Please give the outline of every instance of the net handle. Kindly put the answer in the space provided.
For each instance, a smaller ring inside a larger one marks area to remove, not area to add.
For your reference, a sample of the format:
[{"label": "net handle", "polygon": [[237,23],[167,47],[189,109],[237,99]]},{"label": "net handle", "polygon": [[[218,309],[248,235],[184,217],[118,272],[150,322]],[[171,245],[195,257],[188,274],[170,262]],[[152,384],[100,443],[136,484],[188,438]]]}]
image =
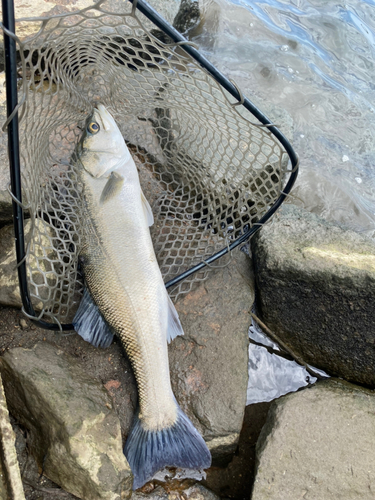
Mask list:
[{"label": "net handle", "polygon": [[[31,302],[27,282],[26,259],[24,227],[23,221],[24,217],[23,211],[20,167],[18,101],[17,76],[17,65],[16,48],[15,25],[14,4],[13,0],[2,0],[3,19],[3,25],[5,29],[3,31],[5,58],[6,92],[7,118],[8,148],[8,152],[10,172],[10,187],[12,198],[13,214],[17,267],[18,276],[21,299],[23,305],[22,309],[30,319],[36,318],[36,314]],[[43,328],[55,330],[71,330],[73,325],[65,325],[51,324],[41,320],[33,319],[34,323]]]},{"label": "net handle", "polygon": [[[7,115],[9,122],[7,126],[8,134],[8,149],[13,211],[17,266],[21,298],[25,315],[41,328],[57,331],[65,331],[74,329],[72,324],[49,323],[38,319],[30,299],[27,281],[25,242],[23,219],[23,212],[20,169],[18,104],[17,93],[17,69],[15,29],[14,0],[2,0],[3,14],[5,61]],[[289,157],[292,165],[291,174],[284,190],[274,204],[262,218],[250,229],[235,241],[204,261],[169,281],[165,284],[166,288],[173,286],[189,276],[223,256],[250,238],[265,224],[281,205],[293,187],[298,174],[298,158],[291,145],[284,135],[271,122],[250,100],[243,96],[237,87],[216,68],[191,44],[174,28],[168,23],[144,0],[129,0],[133,5],[133,13],[137,9],[165,33],[188,54],[226,90],[236,99],[238,105],[242,105],[256,117],[279,141],[283,146]]]}]

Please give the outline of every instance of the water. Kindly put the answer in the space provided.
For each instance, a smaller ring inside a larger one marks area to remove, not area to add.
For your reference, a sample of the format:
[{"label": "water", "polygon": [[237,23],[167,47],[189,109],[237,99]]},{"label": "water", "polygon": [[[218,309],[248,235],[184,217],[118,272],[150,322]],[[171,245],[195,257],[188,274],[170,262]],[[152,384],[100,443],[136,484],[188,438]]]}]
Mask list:
[{"label": "water", "polygon": [[247,96],[281,128],[291,141],[300,158],[301,172],[293,193],[298,197],[293,202],[330,220],[338,221],[375,239],[375,2],[371,0],[356,0],[347,4],[334,1],[307,0],[278,1],[274,0],[204,0],[203,5],[205,23],[192,38],[200,47],[201,52],[226,75],[235,80]]},{"label": "water", "polygon": [[[293,202],[329,220],[338,222],[375,239],[375,0],[354,0],[349,4],[328,0],[257,0],[200,0],[205,20],[190,36],[205,56],[227,76],[236,81],[246,96],[276,123],[292,143],[300,158],[300,174],[293,192]],[[271,354],[263,347],[249,343],[249,372],[248,403],[268,401],[315,381],[304,368],[275,354]],[[155,0],[151,4],[159,3],[159,10],[171,22],[179,2],[166,2]],[[253,325],[249,332],[251,339],[269,346],[271,342]]]},{"label": "water", "polygon": [[[375,0],[355,0],[347,4],[343,2],[315,0],[200,0],[199,4],[203,13],[203,22],[189,37],[200,46],[200,51],[226,75],[237,82],[247,97],[275,122],[291,141],[300,158],[300,175],[293,193],[296,197],[293,202],[329,220],[344,224],[375,239]],[[148,0],[170,23],[178,10],[179,0]]]},{"label": "water", "polygon": [[[293,202],[329,220],[336,221],[375,238],[375,10],[375,1],[354,1],[348,5],[330,1],[215,0],[204,3],[206,23],[193,38],[207,58],[225,74],[236,81],[246,95],[279,126],[291,141],[300,158],[301,172],[293,192],[297,197]],[[249,381],[246,404],[270,400],[316,381],[304,368],[257,345],[249,344]],[[252,326],[249,333],[252,340],[269,345],[266,337],[258,339],[260,333]]]}]

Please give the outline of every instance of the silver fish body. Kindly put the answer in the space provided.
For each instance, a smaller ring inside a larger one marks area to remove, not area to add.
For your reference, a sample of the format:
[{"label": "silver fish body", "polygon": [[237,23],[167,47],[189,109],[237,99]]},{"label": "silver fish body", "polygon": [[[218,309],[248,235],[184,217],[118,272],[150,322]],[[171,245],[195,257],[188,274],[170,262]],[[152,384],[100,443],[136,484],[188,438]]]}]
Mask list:
[{"label": "silver fish body", "polygon": [[[140,408],[125,446],[125,452],[134,474],[134,488],[139,487],[152,477],[155,472],[165,466],[176,466],[194,468],[207,468],[210,464],[210,454],[203,440],[179,407],[173,394],[170,381],[167,345],[167,340],[183,332],[175,309],[166,291],[153,248],[149,228],[153,221],[152,212],[141,190],[137,169],[118,129],[113,119],[104,106],[99,105],[89,120],[77,151],[76,158],[80,183],[83,188],[83,200],[85,220],[83,248],[81,253],[86,287],[106,324],[120,339],[132,364],[137,382]],[[85,324],[86,307],[82,305],[81,323]],[[95,332],[89,331],[87,341]]]}]

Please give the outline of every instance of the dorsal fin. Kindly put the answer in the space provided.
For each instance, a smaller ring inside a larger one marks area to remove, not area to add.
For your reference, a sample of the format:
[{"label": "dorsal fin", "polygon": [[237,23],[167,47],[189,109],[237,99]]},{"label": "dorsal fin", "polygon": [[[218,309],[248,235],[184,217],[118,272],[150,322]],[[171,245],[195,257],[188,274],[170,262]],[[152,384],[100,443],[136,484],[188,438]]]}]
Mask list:
[{"label": "dorsal fin", "polygon": [[152,211],[150,206],[141,188],[141,196],[142,204],[144,212],[148,225],[148,226],[152,226],[154,222],[154,219]]}]

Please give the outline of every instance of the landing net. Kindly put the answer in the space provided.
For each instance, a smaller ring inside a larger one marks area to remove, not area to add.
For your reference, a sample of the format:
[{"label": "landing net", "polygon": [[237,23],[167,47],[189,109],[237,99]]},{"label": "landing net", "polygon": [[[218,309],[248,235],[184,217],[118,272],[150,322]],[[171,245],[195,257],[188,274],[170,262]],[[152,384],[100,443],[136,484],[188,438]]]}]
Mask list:
[{"label": "landing net", "polygon": [[[230,244],[246,232],[265,214],[278,198],[287,180],[288,154],[269,129],[249,123],[257,121],[251,113],[234,99],[207,71],[152,23],[129,3],[121,3],[122,12],[111,10],[106,1],[76,13],[33,20],[40,28],[38,33],[18,46],[21,57],[19,92],[19,101],[24,99],[20,123],[20,142],[23,194],[31,220],[31,228],[26,237],[28,281],[32,303],[43,319],[55,322],[69,321],[80,298],[82,284],[78,265],[85,222],[81,217],[80,188],[71,158],[87,115],[98,102],[104,104],[115,118],[137,165],[143,190],[153,210],[155,222],[150,231],[161,271],[166,282]],[[205,280],[212,267],[205,267],[169,290],[174,299],[190,291],[194,283]]]}]

